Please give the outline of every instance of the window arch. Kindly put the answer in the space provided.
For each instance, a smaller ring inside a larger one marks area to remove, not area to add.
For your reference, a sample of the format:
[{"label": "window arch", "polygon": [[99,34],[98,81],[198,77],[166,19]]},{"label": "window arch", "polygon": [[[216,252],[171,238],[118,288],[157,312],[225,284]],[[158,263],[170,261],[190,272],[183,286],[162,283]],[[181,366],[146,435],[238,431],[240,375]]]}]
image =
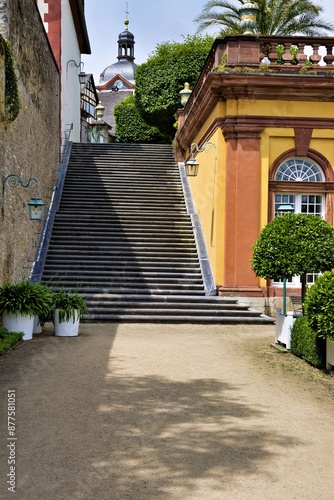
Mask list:
[{"label": "window arch", "polygon": [[281,164],[276,171],[274,181],[286,181],[309,182],[325,182],[325,176],[320,166],[309,158],[296,157],[292,157],[281,163]]},{"label": "window arch", "polygon": [[[322,154],[315,150],[309,149],[307,156],[298,156],[295,149],[290,149],[281,154],[273,163],[270,168],[269,179],[268,220],[272,220],[275,216],[279,198],[286,200],[287,195],[304,195],[304,198],[297,199],[297,203],[294,207],[296,212],[307,213],[315,213],[323,217],[332,224],[334,216],[334,170],[332,166],[329,162]],[[319,205],[319,200],[318,196],[322,196],[321,211]],[[317,198],[308,198],[313,195]],[[313,204],[314,208],[310,208]],[[280,193],[281,197],[277,196]]]}]

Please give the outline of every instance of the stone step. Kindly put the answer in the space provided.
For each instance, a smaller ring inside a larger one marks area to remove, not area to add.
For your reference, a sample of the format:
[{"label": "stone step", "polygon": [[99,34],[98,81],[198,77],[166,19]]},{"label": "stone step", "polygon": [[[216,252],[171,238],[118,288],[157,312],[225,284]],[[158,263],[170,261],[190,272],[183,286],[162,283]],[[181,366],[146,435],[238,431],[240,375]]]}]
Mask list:
[{"label": "stone step", "polygon": [[187,315],[180,315],[176,316],[164,314],[159,315],[151,314],[138,314],[134,315],[122,314],[111,314],[113,313],[104,315],[94,314],[89,316],[87,315],[82,318],[82,321],[87,322],[119,322],[148,323],[152,322],[163,323],[177,323],[181,324],[185,323],[194,324],[262,324],[272,323],[271,318],[259,316],[239,316],[237,313],[229,316],[195,316],[191,314]]},{"label": "stone step", "polygon": [[[155,308],[154,311],[146,306],[146,309],[137,307],[129,308],[119,308],[113,304],[112,315],[125,315],[132,316],[145,315],[146,317],[154,315],[166,316],[167,311],[169,316],[179,316],[190,315],[194,317],[204,316],[217,317],[222,317],[231,316],[232,312],[236,314],[240,317],[251,317],[256,318],[260,316],[259,311],[251,311],[248,309],[244,310],[240,309],[210,309],[190,309],[192,310],[179,309],[175,303],[175,307],[167,309],[165,306],[162,308]],[[90,311],[89,316],[107,316],[111,313],[106,311],[102,308],[98,308],[90,307]],[[87,314],[84,318],[89,319]]]},{"label": "stone step", "polygon": [[125,261],[128,257],[134,256],[142,258],[153,257],[159,252],[160,257],[170,258],[171,257],[182,259],[186,259],[191,258],[195,259],[198,257],[195,249],[181,249],[177,251],[162,247],[152,247],[148,250],[145,246],[140,247],[124,246],[120,246],[112,248],[105,247],[102,245],[91,245],[87,247],[83,247],[83,245],[57,245],[53,243],[50,243],[49,248],[49,255],[51,256],[61,251],[64,256],[75,252],[79,259],[84,255],[87,257],[89,256],[94,258],[94,255],[99,258],[102,253],[105,256],[123,256]]},{"label": "stone step", "polygon": [[184,240],[193,239],[193,233],[189,227],[189,229],[177,230],[166,227],[152,227],[150,224],[144,227],[135,225],[127,227],[126,234],[123,225],[116,226],[115,224],[111,224],[108,226],[101,227],[99,226],[87,227],[87,223],[80,225],[73,223],[70,228],[64,224],[61,227],[59,224],[55,224],[53,228],[53,235],[61,237],[67,233],[71,233],[75,237],[89,237],[89,235],[94,235],[94,237],[107,237],[115,239],[116,238],[125,237],[124,234],[128,235],[132,238],[137,238],[141,236],[145,239],[149,237],[159,236],[160,241],[167,239],[180,239]]},{"label": "stone step", "polygon": [[[154,305],[154,313],[158,310],[177,310],[179,314],[184,314],[185,311],[194,311],[195,314],[202,314],[203,311],[212,312],[217,311],[217,312],[221,311],[225,314],[231,314],[231,311],[236,311],[242,313],[246,313],[250,312],[248,305],[240,305],[236,303],[231,304],[217,303],[204,303],[197,298],[198,300],[192,304],[180,301],[168,302],[161,302],[157,301],[153,302],[146,301],[131,303],[131,301],[121,300],[112,302],[100,300],[97,305],[96,303],[88,301],[90,308],[90,312],[95,313],[103,313],[107,310],[108,312],[111,305],[113,306],[113,310],[117,309],[122,311],[129,310],[132,314],[134,310],[144,310],[142,309],[152,310],[152,306]],[[259,311],[252,311],[252,315],[259,315]]]},{"label": "stone step", "polygon": [[49,249],[48,255],[50,258],[45,265],[55,262],[80,263],[84,261],[88,264],[90,263],[95,264],[101,261],[109,262],[109,264],[123,262],[123,265],[130,265],[134,263],[138,265],[151,265],[160,264],[165,265],[169,263],[173,266],[179,264],[183,266],[192,265],[190,264],[198,265],[199,262],[197,253],[191,256],[187,255],[183,260],[184,254],[178,254],[170,255],[170,253],[166,253],[165,255],[156,255],[156,251],[150,254],[146,252],[140,255],[140,262],[138,262],[138,256],[132,252],[125,255],[119,252],[118,254],[110,252],[109,256],[105,251],[102,255],[98,255],[99,259],[93,258],[98,256],[93,253],[77,251],[74,255],[72,251],[61,252],[62,254],[59,253],[59,249],[56,248],[54,251]]},{"label": "stone step", "polygon": [[[199,268],[190,272],[181,272],[178,268],[178,272],[172,272],[172,268],[165,271],[160,270],[147,271],[143,271],[141,266],[134,269],[127,268],[122,270],[116,270],[112,267],[106,271],[105,268],[97,269],[76,268],[76,269],[63,267],[58,271],[62,271],[67,277],[71,275],[71,278],[78,276],[83,276],[87,279],[93,279],[98,276],[100,280],[104,276],[109,279],[114,278],[125,280],[141,279],[144,280],[149,279],[170,279],[174,280],[179,279],[183,280],[192,279],[197,279],[201,280],[201,272]],[[52,271],[46,269],[43,276],[53,275]]]},{"label": "stone step", "polygon": [[133,293],[124,295],[125,294],[91,293],[81,293],[85,296],[86,300],[92,303],[97,303],[114,302],[126,304],[137,303],[163,303],[167,304],[172,303],[183,304],[190,307],[199,307],[201,304],[205,306],[210,304],[217,305],[223,304],[224,307],[230,305],[232,306],[241,305],[235,297],[227,297],[215,295],[216,296],[206,296],[200,297],[192,295],[187,296],[183,294],[179,295],[176,294],[173,296],[168,295],[164,296],[160,294],[159,295],[149,294],[142,295]]},{"label": "stone step", "polygon": [[[120,282],[126,286],[133,283],[135,287],[138,282],[141,285],[156,287],[156,286],[163,287],[169,286],[167,288],[181,286],[181,287],[188,286],[203,287],[201,273],[196,273],[187,276],[183,275],[177,276],[177,285],[175,284],[176,276],[171,273],[168,273],[164,275],[152,273],[143,275],[138,273],[104,273],[88,273],[90,272],[76,273],[69,272],[61,276],[57,276],[57,280],[60,282],[67,283],[75,281],[80,281],[84,280],[87,285],[92,284],[104,287],[119,286]],[[45,278],[48,278],[48,273],[45,273]]]},{"label": "stone step", "polygon": [[70,214],[76,213],[79,211],[78,215],[85,214],[89,214],[92,210],[96,210],[102,216],[107,215],[111,211],[118,213],[119,211],[131,213],[135,211],[136,213],[140,213],[141,209],[144,212],[143,208],[146,207],[147,211],[151,211],[153,213],[160,213],[167,216],[170,215],[174,215],[185,209],[181,204],[180,206],[167,204],[166,206],[160,205],[153,206],[153,205],[148,206],[144,204],[131,204],[133,205],[125,204],[127,205],[121,203],[112,205],[107,208],[105,203],[101,203],[95,202],[87,203],[83,202],[80,204],[61,202],[60,206],[60,210],[63,210],[65,213]]},{"label": "stone step", "polygon": [[204,288],[198,287],[181,286],[177,288],[177,286],[173,287],[160,287],[150,288],[146,286],[135,286],[137,287],[124,286],[104,287],[97,284],[91,284],[91,285],[76,281],[59,283],[59,279],[56,275],[54,282],[44,279],[41,281],[48,284],[55,290],[63,289],[69,291],[78,290],[82,295],[91,294],[100,294],[131,295],[129,294],[138,295],[160,295],[164,296],[169,295],[174,297],[183,295],[187,296],[194,295],[201,297],[204,297]]},{"label": "stone step", "polygon": [[79,259],[80,260],[67,258],[61,265],[61,257],[55,262],[47,262],[44,267],[45,272],[49,272],[54,271],[60,268],[65,272],[76,269],[80,270],[84,269],[92,272],[96,272],[100,269],[104,270],[109,268],[115,271],[119,270],[132,272],[131,271],[140,269],[143,272],[168,272],[170,269],[177,270],[177,273],[188,272],[190,268],[193,272],[200,272],[198,260],[190,262],[186,261],[181,263],[178,259],[173,262],[170,262],[165,260],[145,261],[139,265],[136,259],[126,261],[113,259],[108,260],[100,258],[98,262],[89,260]]},{"label": "stone step", "polygon": [[145,246],[147,248],[155,248],[160,250],[166,250],[170,247],[174,249],[178,248],[193,249],[197,248],[193,239],[185,239],[174,237],[173,239],[169,238],[158,238],[157,236],[147,237],[143,235],[135,237],[130,235],[117,237],[109,236],[108,235],[99,237],[93,233],[93,235],[81,236],[71,234],[67,235],[62,234],[62,235],[53,236],[50,243],[52,244],[63,245],[65,249],[69,246],[84,248],[88,245],[91,247],[108,247],[117,248],[121,246],[126,247],[132,246],[138,248]]}]

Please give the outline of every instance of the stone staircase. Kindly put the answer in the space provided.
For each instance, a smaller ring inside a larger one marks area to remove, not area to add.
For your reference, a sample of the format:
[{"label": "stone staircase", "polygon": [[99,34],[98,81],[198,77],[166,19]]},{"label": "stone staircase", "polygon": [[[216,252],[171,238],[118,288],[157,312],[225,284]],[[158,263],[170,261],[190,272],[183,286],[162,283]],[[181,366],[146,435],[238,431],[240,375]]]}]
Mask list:
[{"label": "stone staircase", "polygon": [[250,323],[273,322],[267,317],[232,298],[206,296],[190,217],[187,213],[179,171],[174,161],[171,147],[167,145],[103,144],[73,144],[59,209],[55,218],[43,273],[42,281],[49,284],[54,288],[76,289],[87,298],[90,314],[85,317],[86,321],[144,321],[230,323]]}]

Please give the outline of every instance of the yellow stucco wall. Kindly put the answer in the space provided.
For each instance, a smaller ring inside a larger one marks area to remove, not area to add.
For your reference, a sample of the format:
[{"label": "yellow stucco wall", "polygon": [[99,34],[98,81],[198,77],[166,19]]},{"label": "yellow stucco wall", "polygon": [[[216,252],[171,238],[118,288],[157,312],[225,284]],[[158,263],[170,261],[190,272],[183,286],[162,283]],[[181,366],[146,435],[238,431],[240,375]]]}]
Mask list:
[{"label": "yellow stucco wall", "polygon": [[[225,206],[225,172],[226,144],[221,129],[217,129],[208,140],[216,145],[216,149],[209,153],[203,152],[198,154],[196,158],[200,165],[198,177],[194,178],[189,178],[196,208],[199,213],[216,282],[218,284],[223,283],[223,267],[225,248],[224,242],[225,236],[224,216]],[[291,117],[332,118],[334,114],[334,103],[318,103],[244,100],[231,100],[226,102],[218,102],[215,108],[202,126],[193,142],[199,143],[215,119],[230,115],[245,115],[277,117]],[[259,233],[268,220],[268,189],[269,171],[274,161],[286,151],[295,147],[294,129],[279,126],[265,128],[261,135],[260,148],[261,157],[260,174],[260,196]],[[330,163],[334,166],[334,131],[329,129],[314,129],[311,140],[310,147],[325,156]],[[260,280],[259,284],[265,286],[264,280]]]},{"label": "yellow stucco wall", "polygon": [[273,100],[264,100],[249,99],[245,100],[237,100],[237,112],[233,114],[246,115],[280,117],[295,117],[332,118],[334,113],[334,103],[324,102],[287,101]]}]

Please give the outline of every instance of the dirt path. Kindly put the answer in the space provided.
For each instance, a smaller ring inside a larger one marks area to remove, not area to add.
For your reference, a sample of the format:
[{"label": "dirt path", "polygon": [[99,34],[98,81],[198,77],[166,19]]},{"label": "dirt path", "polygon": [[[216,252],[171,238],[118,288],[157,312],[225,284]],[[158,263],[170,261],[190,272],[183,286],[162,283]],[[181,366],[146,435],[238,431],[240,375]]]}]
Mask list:
[{"label": "dirt path", "polygon": [[[334,500],[334,428],[333,421],[334,377],[321,373],[289,354],[281,354],[270,346],[274,338],[274,326],[123,325],[82,325],[80,337],[72,339],[39,336],[0,359],[1,398],[0,409],[1,435],[0,498],[13,498],[13,493],[7,491],[8,456],[15,458],[15,498],[22,500],[105,500],[196,499]],[[7,391],[15,390],[16,440],[8,439],[7,422]]]}]

